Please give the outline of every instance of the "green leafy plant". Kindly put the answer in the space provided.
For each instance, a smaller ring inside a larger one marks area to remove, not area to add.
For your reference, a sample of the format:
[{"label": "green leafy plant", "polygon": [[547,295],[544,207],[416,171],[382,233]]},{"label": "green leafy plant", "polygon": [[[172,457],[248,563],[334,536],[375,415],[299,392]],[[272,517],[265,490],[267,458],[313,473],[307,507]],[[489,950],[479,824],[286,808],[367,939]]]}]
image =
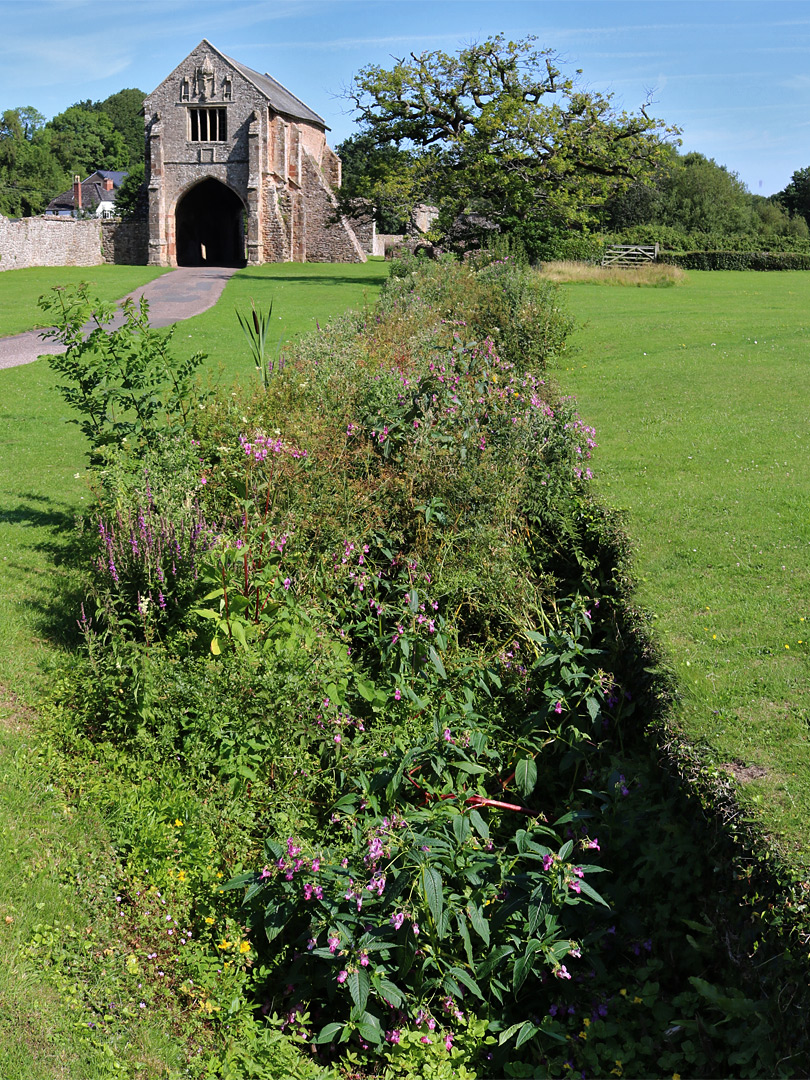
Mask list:
[{"label": "green leafy plant", "polygon": [[170,425],[188,425],[197,400],[192,376],[205,357],[199,352],[179,362],[171,354],[171,332],[153,330],[149,325],[149,302],[143,297],[137,305],[129,298],[122,304],[123,324],[111,329],[116,306],[97,302],[90,294],[90,286],[84,283],[77,286],[58,287],[40,299],[40,306],[57,324],[43,335],[65,345],[65,352],[47,356],[50,367],[65,380],[58,388],[64,399],[82,418],[70,421],[78,424],[91,446],[91,456],[98,461],[104,448],[128,445],[134,450],[156,445]]},{"label": "green leafy plant", "polygon": [[240,326],[248,342],[255,365],[260,377],[263,389],[267,391],[276,361],[280,369],[282,363],[280,348],[277,361],[267,355],[268,344],[267,337],[273,311],[273,302],[272,300],[266,313],[259,314],[251,298],[251,310],[249,319],[235,308],[235,313]]}]

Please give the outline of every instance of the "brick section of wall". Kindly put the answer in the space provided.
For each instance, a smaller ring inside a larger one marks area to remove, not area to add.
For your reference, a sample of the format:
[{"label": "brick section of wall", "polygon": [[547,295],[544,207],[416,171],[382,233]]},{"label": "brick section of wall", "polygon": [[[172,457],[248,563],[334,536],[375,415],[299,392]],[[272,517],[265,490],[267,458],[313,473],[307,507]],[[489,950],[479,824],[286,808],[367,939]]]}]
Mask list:
[{"label": "brick section of wall", "polygon": [[0,271],[37,266],[98,266],[102,261],[99,223],[93,220],[35,217],[12,221],[0,216]]},{"label": "brick section of wall", "polygon": [[148,223],[144,221],[128,221],[106,220],[101,223],[101,249],[103,262],[121,265],[146,265],[148,261]]}]

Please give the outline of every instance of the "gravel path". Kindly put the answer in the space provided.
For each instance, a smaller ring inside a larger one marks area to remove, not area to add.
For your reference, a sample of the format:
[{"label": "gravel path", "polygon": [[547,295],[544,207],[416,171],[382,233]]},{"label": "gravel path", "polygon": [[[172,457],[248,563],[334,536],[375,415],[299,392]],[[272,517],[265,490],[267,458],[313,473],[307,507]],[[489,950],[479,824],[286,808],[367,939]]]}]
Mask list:
[{"label": "gravel path", "polygon": [[[194,316],[207,310],[217,302],[228,280],[235,272],[235,268],[202,267],[198,268],[180,268],[159,277],[128,295],[137,301],[143,294],[150,303],[149,317],[150,325],[156,329]],[[0,338],[0,369],[31,363],[41,355],[65,352],[64,347],[51,341],[43,341],[41,330],[34,330],[11,337]],[[123,318],[119,314],[111,325],[121,325]]]}]

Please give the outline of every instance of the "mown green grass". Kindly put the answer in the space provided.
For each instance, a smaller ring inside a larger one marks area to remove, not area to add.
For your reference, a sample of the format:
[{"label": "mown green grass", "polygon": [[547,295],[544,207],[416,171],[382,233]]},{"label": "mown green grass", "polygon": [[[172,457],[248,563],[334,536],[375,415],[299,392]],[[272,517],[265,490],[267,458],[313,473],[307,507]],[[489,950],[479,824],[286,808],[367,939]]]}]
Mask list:
[{"label": "mown green grass", "polygon": [[[56,652],[76,639],[76,580],[68,561],[75,517],[90,498],[84,482],[86,444],[55,387],[53,374],[44,359],[0,373],[0,684],[29,704],[47,689],[47,671]],[[68,1002],[20,961],[19,948],[36,922],[80,922],[94,918],[65,888],[59,871],[84,835],[100,846],[103,828],[80,813],[74,818],[64,814],[64,800],[37,777],[36,757],[40,740],[34,729],[22,734],[2,723],[18,709],[0,704],[0,1052],[0,1076],[5,1080],[44,1080],[51,1077],[90,1078],[114,1074],[114,1064],[77,1032]],[[257,378],[244,337],[233,314],[234,303],[247,309],[251,295],[264,306],[271,288],[288,338],[353,307],[373,303],[388,267],[371,262],[362,267],[281,265],[243,271],[230,281],[217,308],[176,328],[175,354],[202,349],[211,354],[210,369],[229,381],[239,374],[243,382]],[[115,299],[155,275],[147,268],[101,268],[12,271],[0,274],[0,333],[11,334],[38,324],[37,297],[54,285],[84,280],[98,281],[104,299]],[[172,1050],[158,1028],[140,1025],[132,1054],[155,1065],[146,1075],[159,1075]],[[95,275],[99,270],[132,270],[131,277]]]},{"label": "mown green grass", "polygon": [[167,272],[166,268],[153,267],[100,265],[91,267],[40,267],[0,272],[0,337],[14,335],[25,331],[50,325],[47,318],[37,305],[38,298],[55,286],[87,282],[92,283],[94,294],[104,301],[114,301],[122,298],[136,288]]},{"label": "mown green grass", "polygon": [[272,328],[268,334],[268,354],[277,356],[284,343],[312,331],[348,310],[362,311],[373,306],[390,267],[382,260],[370,260],[364,264],[271,264],[243,269],[231,278],[218,304],[201,315],[177,325],[175,343],[177,350],[202,351],[208,355],[207,369],[230,382],[237,379],[244,384],[257,377],[247,340],[239,327],[235,313],[236,307],[247,316],[253,300],[259,312],[267,312],[273,303]]},{"label": "mown green grass", "polygon": [[576,393],[582,415],[597,427],[597,487],[607,500],[629,510],[629,531],[638,542],[637,565],[641,601],[649,608],[684,691],[676,716],[691,739],[707,741],[715,764],[746,768],[741,796],[796,861],[810,861],[810,560],[810,477],[806,466],[810,444],[810,273],[691,272],[687,285],[674,290],[606,289],[591,285],[567,286],[571,308],[580,325],[560,375],[565,387]]}]

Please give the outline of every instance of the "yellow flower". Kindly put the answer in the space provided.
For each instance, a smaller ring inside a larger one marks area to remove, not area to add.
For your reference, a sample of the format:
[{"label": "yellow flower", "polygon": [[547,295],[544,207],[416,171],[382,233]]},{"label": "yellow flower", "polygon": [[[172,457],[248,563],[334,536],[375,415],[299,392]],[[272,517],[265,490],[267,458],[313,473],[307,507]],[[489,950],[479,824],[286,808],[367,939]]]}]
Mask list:
[{"label": "yellow flower", "polygon": [[213,925],[215,921],[214,917],[206,917],[204,921],[208,925]]},{"label": "yellow flower", "polygon": [[226,939],[222,939],[224,940],[220,943],[219,943],[217,947],[222,950],[226,950],[232,946],[232,943]]},{"label": "yellow flower", "polygon": [[633,999],[633,1003],[636,1004],[641,1004],[643,1003],[643,999],[641,997],[635,996]]},{"label": "yellow flower", "polygon": [[183,882],[187,880],[187,872],[182,869],[178,871],[177,875],[179,882]]},{"label": "yellow flower", "polygon": [[183,822],[180,818],[176,818],[174,824],[174,826],[178,828],[183,826]]},{"label": "yellow flower", "polygon": [[621,988],[619,992],[621,996],[626,997],[627,993],[627,991],[625,988]]},{"label": "yellow flower", "polygon": [[239,952],[243,954],[249,952],[251,948],[249,941],[243,940],[239,946]]}]

